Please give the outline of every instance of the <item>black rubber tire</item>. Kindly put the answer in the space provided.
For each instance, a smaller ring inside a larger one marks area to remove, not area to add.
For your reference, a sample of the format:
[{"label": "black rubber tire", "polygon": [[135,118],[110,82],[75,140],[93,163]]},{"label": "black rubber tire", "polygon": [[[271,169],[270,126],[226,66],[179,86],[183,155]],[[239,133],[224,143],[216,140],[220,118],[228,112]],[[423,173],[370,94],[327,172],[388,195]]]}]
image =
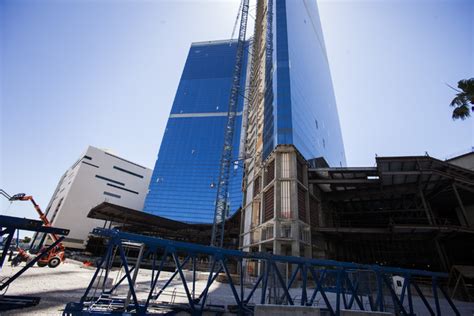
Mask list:
[{"label": "black rubber tire", "polygon": [[38,261],[37,264],[39,267],[46,267],[48,264],[47,263]]},{"label": "black rubber tire", "polygon": [[48,262],[48,266],[51,268],[56,268],[61,262],[60,258],[56,257],[51,258]]},{"label": "black rubber tire", "polygon": [[15,256],[11,261],[11,266],[14,267],[18,266],[23,260],[22,259],[19,255]]}]

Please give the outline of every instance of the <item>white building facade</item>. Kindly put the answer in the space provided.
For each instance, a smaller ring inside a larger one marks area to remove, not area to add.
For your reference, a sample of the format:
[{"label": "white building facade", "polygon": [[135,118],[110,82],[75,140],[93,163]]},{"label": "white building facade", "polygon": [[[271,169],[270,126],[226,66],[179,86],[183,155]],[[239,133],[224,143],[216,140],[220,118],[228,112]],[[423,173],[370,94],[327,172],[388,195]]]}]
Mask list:
[{"label": "white building facade", "polygon": [[[49,204],[45,210],[46,215],[54,227],[70,229],[70,233],[63,243],[69,248],[84,249],[90,232],[95,228],[104,226],[104,221],[93,219],[87,217],[90,210],[103,202],[107,202],[137,210],[142,210],[147,192],[152,170],[129,161],[103,150],[89,146],[85,152],[62,176]],[[41,242],[41,236],[36,236],[35,245]]]}]

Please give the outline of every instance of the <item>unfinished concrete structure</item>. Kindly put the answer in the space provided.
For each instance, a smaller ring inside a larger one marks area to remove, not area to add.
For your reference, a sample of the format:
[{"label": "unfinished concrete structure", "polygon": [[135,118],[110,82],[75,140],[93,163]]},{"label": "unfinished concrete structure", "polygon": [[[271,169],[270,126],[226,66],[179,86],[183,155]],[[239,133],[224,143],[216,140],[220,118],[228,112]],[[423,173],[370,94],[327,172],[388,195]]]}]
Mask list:
[{"label": "unfinished concrete structure", "polygon": [[243,250],[252,252],[257,251],[287,255],[311,257],[310,208],[311,207],[308,196],[308,166],[302,156],[296,151],[292,145],[279,145],[263,163],[263,167],[253,171],[253,178],[252,185],[247,187],[246,195],[247,201],[243,214],[241,242]]},{"label": "unfinished concrete structure", "polygon": [[321,221],[312,227],[314,245],[326,257],[340,260],[376,263],[447,271],[454,264],[473,265],[474,258],[474,172],[446,161],[442,161],[428,156],[411,156],[407,157],[376,157],[376,167],[352,168],[314,168],[309,170],[309,182],[315,195],[321,200],[320,217]]},{"label": "unfinished concrete structure", "polygon": [[254,175],[253,186],[249,186],[246,193],[247,204],[242,217],[240,246],[245,251],[266,251],[279,254],[331,259],[355,262],[447,271],[454,265],[472,265],[474,260],[474,171],[460,167],[448,161],[442,161],[428,156],[398,157],[376,157],[376,167],[359,167],[329,168],[322,159],[314,159],[306,162],[293,145],[278,145]]},{"label": "unfinished concrete structure", "polygon": [[[258,4],[257,13],[255,24],[255,34],[252,46],[252,61],[249,75],[252,79],[251,84],[248,89],[248,100],[246,108],[246,122],[245,157],[249,157],[245,162],[245,170],[243,182],[244,190],[243,204],[242,229],[246,232],[248,231],[247,227],[251,229],[256,225],[257,220],[260,216],[260,200],[254,198],[254,196],[260,196],[253,193],[253,191],[260,191],[261,185],[261,178],[258,177],[262,170],[261,166],[263,146],[263,118],[265,83],[265,35],[264,30],[266,22],[263,6],[267,3],[259,0]],[[246,233],[244,245],[250,245],[250,235]]]}]

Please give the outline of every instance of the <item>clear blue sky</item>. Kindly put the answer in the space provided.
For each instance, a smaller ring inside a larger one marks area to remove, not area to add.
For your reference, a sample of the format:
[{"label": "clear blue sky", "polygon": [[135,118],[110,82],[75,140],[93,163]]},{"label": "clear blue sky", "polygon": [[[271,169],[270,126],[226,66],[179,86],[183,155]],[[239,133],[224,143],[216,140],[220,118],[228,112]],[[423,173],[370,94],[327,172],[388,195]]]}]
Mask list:
[{"label": "clear blue sky", "polygon": [[[23,192],[33,194],[42,206],[46,206],[61,175],[89,145],[110,149],[128,159],[149,167],[153,167],[190,42],[230,38],[239,1],[192,1],[118,1],[104,0],[64,1],[2,0],[0,4],[0,90],[1,118],[0,187],[12,193]],[[348,164],[353,166],[374,165],[374,155],[391,155],[428,154],[441,158],[464,150],[474,145],[474,118],[461,122],[452,122],[448,105],[454,93],[444,83],[454,84],[460,79],[474,76],[474,1],[421,1],[408,0],[364,1],[350,0],[344,1],[318,1],[338,105]],[[9,205],[2,200],[0,213],[32,217],[36,216],[29,205]]]}]

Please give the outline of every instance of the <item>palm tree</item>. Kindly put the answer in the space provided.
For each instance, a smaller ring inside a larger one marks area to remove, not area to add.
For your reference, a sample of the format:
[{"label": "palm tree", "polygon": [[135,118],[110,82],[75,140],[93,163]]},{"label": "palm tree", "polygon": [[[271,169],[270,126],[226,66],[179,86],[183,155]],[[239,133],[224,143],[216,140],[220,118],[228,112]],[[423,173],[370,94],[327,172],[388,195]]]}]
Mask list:
[{"label": "palm tree", "polygon": [[472,110],[474,114],[474,77],[469,79],[463,79],[458,82],[458,89],[452,88],[458,92],[455,97],[452,101],[450,105],[454,107],[452,115],[453,120],[460,119],[464,120],[470,116]]}]

